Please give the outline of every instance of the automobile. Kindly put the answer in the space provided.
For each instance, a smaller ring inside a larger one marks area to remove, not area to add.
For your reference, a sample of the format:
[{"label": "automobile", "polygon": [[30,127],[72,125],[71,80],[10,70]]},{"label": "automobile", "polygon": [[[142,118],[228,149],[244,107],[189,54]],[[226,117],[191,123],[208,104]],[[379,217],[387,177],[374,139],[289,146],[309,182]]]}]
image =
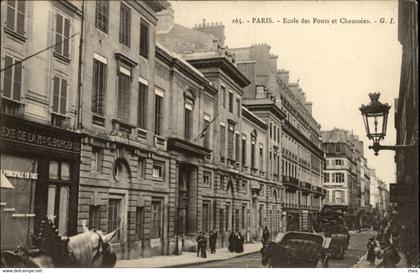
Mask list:
[{"label": "automobile", "polygon": [[317,267],[319,261],[323,267],[329,267],[330,246],[331,238],[327,238],[320,234],[308,232],[291,231],[285,233],[281,240],[278,242],[271,242],[267,244],[261,249],[262,259],[262,264],[267,267],[280,268],[293,268],[291,267],[304,268],[306,267],[313,268]]}]

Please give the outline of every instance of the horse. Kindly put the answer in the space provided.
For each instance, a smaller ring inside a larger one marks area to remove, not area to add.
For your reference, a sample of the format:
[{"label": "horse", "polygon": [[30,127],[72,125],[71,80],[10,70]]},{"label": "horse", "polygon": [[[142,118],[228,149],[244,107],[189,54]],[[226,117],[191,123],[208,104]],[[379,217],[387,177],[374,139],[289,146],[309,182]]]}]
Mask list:
[{"label": "horse", "polygon": [[13,251],[5,251],[1,252],[1,267],[7,267],[11,268],[22,267],[39,268],[62,267],[81,267],[85,268],[114,267],[116,263],[116,255],[111,246],[111,242],[119,232],[119,228],[107,234],[105,234],[98,230],[92,229],[90,230],[83,226],[83,232],[69,238],[61,237],[52,222],[48,220],[47,225],[44,220],[39,237],[32,237],[37,248],[29,250],[19,247]]}]

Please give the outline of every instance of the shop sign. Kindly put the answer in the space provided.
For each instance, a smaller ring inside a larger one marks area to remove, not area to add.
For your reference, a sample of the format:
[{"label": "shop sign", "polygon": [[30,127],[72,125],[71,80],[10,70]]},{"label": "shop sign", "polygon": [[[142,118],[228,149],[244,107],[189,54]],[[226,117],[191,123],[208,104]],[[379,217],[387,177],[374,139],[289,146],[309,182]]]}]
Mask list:
[{"label": "shop sign", "polygon": [[38,179],[38,174],[36,173],[20,171],[6,170],[2,170],[2,171],[6,177],[22,178],[25,179]]},{"label": "shop sign", "polygon": [[80,152],[80,143],[67,139],[57,136],[49,135],[45,132],[37,131],[33,131],[29,128],[14,128],[11,126],[2,125],[0,128],[0,137],[4,139],[10,140],[16,142],[39,146],[72,152]]},{"label": "shop sign", "polygon": [[416,192],[413,184],[412,184],[393,183],[388,185],[390,185],[390,202],[414,202],[415,200]]}]

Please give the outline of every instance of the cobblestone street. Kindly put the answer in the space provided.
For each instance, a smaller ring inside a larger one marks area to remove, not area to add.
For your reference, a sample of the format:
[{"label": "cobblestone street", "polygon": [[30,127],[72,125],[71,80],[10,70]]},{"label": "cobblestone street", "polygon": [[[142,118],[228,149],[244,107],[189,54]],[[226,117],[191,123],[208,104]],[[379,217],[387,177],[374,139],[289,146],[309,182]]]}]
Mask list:
[{"label": "cobblestone street", "polygon": [[[371,231],[364,231],[360,233],[351,233],[351,238],[349,247],[343,259],[331,259],[329,265],[330,268],[349,268],[357,264],[361,258],[366,254],[366,246],[367,240],[375,234]],[[184,266],[182,267],[189,267],[212,268],[263,268],[261,261],[261,254],[258,252],[234,258],[223,261],[204,263],[196,265]],[[320,262],[317,266],[320,267]]]}]

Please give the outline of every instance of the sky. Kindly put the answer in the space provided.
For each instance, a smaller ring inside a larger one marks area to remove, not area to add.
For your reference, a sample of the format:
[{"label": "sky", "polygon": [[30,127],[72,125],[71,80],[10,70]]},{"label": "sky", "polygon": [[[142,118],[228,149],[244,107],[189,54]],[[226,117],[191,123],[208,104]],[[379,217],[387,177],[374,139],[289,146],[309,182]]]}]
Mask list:
[{"label": "sky", "polygon": [[[367,148],[372,143],[367,139],[359,107],[369,102],[368,92],[381,92],[380,102],[391,104],[387,134],[382,144],[394,145],[396,141],[394,122],[394,99],[398,97],[401,65],[401,46],[398,40],[398,1],[386,1],[235,1],[171,1],[175,14],[175,23],[190,27],[202,22],[203,18],[208,22],[222,22],[225,27],[225,43],[229,48],[244,47],[257,43],[265,43],[271,45],[271,52],[278,55],[278,68],[283,68],[290,71],[290,81],[298,81],[306,94],[306,98],[313,103],[313,116],[321,125],[321,131],[337,128],[350,130],[364,142],[364,154],[368,161],[368,166],[376,170],[376,175],[388,183],[395,183],[394,151],[380,151],[379,156],[375,156],[373,151]],[[341,18],[357,20],[369,20],[370,23],[358,24],[340,23]],[[253,23],[253,18],[271,18],[272,23]],[[299,23],[284,23],[284,17],[288,22],[299,21]],[[303,23],[301,19],[308,19],[310,23]],[[242,20],[242,24],[235,23],[236,19]],[[386,23],[380,23],[383,17]],[[337,23],[332,22],[336,19]]]}]

